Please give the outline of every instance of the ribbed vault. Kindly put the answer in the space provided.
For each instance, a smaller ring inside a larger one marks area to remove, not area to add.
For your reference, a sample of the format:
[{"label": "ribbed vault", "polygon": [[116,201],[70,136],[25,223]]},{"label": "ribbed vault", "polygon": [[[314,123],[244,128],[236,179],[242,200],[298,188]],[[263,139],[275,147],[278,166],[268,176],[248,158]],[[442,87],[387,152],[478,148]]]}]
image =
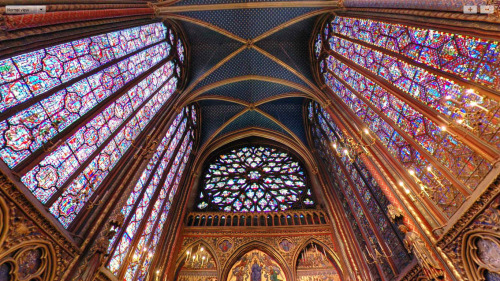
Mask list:
[{"label": "ribbed vault", "polygon": [[191,0],[157,4],[159,13],[180,22],[186,33],[190,51],[190,60],[189,82],[181,97],[185,101],[199,101],[202,119],[201,146],[205,145],[217,138],[250,128],[257,128],[273,131],[290,137],[299,143],[306,144],[302,110],[304,98],[313,97],[319,90],[314,83],[310,65],[309,48],[311,32],[318,17],[338,6],[337,1],[287,1],[283,2],[269,1],[255,1],[251,2],[214,0],[210,1]]}]

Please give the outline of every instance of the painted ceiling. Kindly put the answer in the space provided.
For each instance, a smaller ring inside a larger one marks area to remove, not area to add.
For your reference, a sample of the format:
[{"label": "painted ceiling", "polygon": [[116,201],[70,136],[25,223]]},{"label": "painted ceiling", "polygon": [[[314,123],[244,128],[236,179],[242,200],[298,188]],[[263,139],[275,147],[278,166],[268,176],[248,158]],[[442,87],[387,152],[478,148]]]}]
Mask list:
[{"label": "painted ceiling", "polygon": [[184,29],[190,49],[190,61],[188,83],[183,94],[185,98],[195,100],[200,104],[202,123],[201,141],[203,145],[218,137],[247,128],[262,128],[280,133],[306,144],[302,108],[304,99],[319,90],[313,80],[309,57],[309,44],[314,25],[318,17],[330,11],[336,6],[337,1],[302,1],[300,5],[293,4],[277,7],[269,7],[270,0],[264,5],[258,5],[262,1],[224,0],[184,0],[169,5],[161,6],[161,13],[177,20]]}]

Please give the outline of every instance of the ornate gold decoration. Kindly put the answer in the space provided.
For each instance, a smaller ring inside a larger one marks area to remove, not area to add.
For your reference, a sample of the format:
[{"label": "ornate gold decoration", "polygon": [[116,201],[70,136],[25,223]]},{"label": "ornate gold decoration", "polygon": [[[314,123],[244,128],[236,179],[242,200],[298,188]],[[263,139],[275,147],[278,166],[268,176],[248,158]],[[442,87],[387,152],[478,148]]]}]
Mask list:
[{"label": "ornate gold decoration", "polygon": [[463,232],[465,228],[469,226],[473,221],[485,208],[496,197],[500,194],[500,175],[487,187],[480,197],[476,199],[472,206],[466,211],[462,215],[452,227],[444,233],[437,243],[437,246],[444,249],[449,245],[457,240],[457,237]]},{"label": "ornate gold decoration", "polygon": [[107,230],[104,235],[99,238],[92,247],[90,251],[91,254],[88,256],[84,264],[85,266],[85,271],[77,273],[79,276],[78,281],[93,281],[97,273],[104,263],[108,255],[107,251],[111,240],[122,226],[125,218],[121,212],[117,215],[109,220],[109,226]]},{"label": "ornate gold decoration", "polygon": [[500,275],[500,238],[499,229],[497,228],[496,230],[472,231],[466,234],[463,241],[463,245],[462,258],[465,266],[465,270],[468,276],[472,280],[485,280],[485,273],[490,272],[495,273]]},{"label": "ornate gold decoration", "polygon": [[446,252],[453,261],[459,261],[462,266],[461,268],[470,280],[485,280],[485,273],[490,272],[500,275],[500,197],[497,197],[474,221],[467,229],[464,234],[459,237],[456,242],[447,247]]},{"label": "ornate gold decoration", "polygon": [[427,248],[421,237],[417,234],[411,231],[404,225],[400,225],[399,228],[405,235],[403,242],[405,246],[409,253],[413,253],[417,259],[418,263],[422,268],[426,276],[431,280],[440,279],[444,278],[443,272],[438,262],[434,258],[431,252]]},{"label": "ornate gold decoration", "polygon": [[34,240],[21,243],[0,254],[0,267],[6,267],[10,269],[9,274],[10,280],[17,280],[22,281],[26,280],[49,281],[55,280],[56,270],[56,259],[55,250],[49,242],[42,240]]},{"label": "ornate gold decoration", "polygon": [[7,235],[9,228],[9,211],[6,203],[3,198],[0,197],[0,247],[1,247],[7,236]]},{"label": "ornate gold decoration", "polygon": [[45,217],[49,213],[43,213],[27,198],[25,194],[20,191],[5,175],[0,173],[0,196],[3,196],[2,192],[5,194],[6,198],[11,200],[16,203],[8,207],[11,209],[16,208],[17,216],[22,217],[27,221],[35,225],[37,229],[43,230],[43,234],[47,235],[49,239],[55,243],[66,253],[73,257],[79,254],[79,250],[77,246],[71,238],[61,230],[61,228],[55,225],[55,223]]},{"label": "ornate gold decoration", "polygon": [[388,211],[387,212],[389,217],[393,223],[401,219],[403,219],[404,215],[403,211],[400,209],[391,204],[390,203],[387,207]]}]

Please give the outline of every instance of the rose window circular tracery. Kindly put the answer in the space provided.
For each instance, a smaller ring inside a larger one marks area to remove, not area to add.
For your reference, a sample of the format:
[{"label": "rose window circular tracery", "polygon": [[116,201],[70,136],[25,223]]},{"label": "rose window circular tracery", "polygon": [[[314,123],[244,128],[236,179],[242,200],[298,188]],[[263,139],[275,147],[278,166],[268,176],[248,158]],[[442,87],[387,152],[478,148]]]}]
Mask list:
[{"label": "rose window circular tracery", "polygon": [[203,182],[197,206],[198,210],[204,210],[234,212],[253,212],[286,210],[292,208],[306,208],[314,205],[309,187],[307,186],[304,169],[292,156],[275,148],[260,146],[250,146],[232,150],[215,158],[210,164],[203,178]]}]

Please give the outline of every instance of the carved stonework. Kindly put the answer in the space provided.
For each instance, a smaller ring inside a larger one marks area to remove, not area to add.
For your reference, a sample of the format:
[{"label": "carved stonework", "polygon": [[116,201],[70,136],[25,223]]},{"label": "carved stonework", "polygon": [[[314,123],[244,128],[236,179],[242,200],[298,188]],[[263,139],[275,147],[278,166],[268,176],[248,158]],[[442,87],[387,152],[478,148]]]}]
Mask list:
[{"label": "carved stonework", "polygon": [[491,184],[486,189],[483,193],[474,203],[460,218],[439,240],[436,245],[441,248],[444,248],[451,243],[455,241],[456,237],[460,235],[466,227],[468,227],[473,221],[485,208],[492,200],[500,194],[500,177],[497,177],[495,181]]},{"label": "carved stonework", "polygon": [[[182,246],[177,258],[178,264],[185,259],[187,251],[200,244],[205,245],[211,252],[217,264],[217,270],[231,267],[231,263],[235,253],[237,253],[247,245],[256,243],[269,246],[269,248],[275,249],[284,262],[289,265],[296,264],[297,258],[304,247],[308,245],[311,241],[318,242],[324,245],[333,252],[337,251],[333,243],[330,235],[318,233],[309,235],[299,235],[295,236],[293,233],[278,235],[247,236],[242,233],[236,233],[226,236],[207,236],[210,234],[206,233],[204,235],[196,236],[188,236],[184,237]],[[230,244],[230,247],[226,247]]]},{"label": "carved stonework", "polygon": [[415,263],[413,267],[398,281],[409,281],[418,280],[419,275],[420,276],[424,276],[423,273],[422,269],[418,263]]},{"label": "carved stonework", "polygon": [[[46,214],[42,214],[42,212],[34,206],[32,202],[9,180],[0,172],[0,196],[5,195],[6,199],[9,199],[15,202],[15,206],[26,216],[26,220],[32,221],[39,229],[43,229],[43,233],[48,236],[62,248],[69,256],[75,256],[79,254],[79,250],[76,244],[68,237],[51,221],[45,217]],[[29,213],[29,217],[25,215]]]},{"label": "carved stonework", "polygon": [[[486,280],[486,275],[500,277],[500,196],[498,196],[479,214],[475,213],[474,218],[470,224],[456,235],[453,241],[442,248],[444,252],[450,259],[464,279],[472,281],[481,280]],[[473,214],[468,214],[470,211],[464,215],[468,218]],[[481,205],[478,201],[476,204]]]},{"label": "carved stonework", "polygon": [[45,281],[60,280],[67,269],[72,257],[48,236],[25,215],[14,203],[6,201],[0,195],[0,215],[2,222],[0,233],[5,239],[0,239],[0,271],[3,277],[10,278],[6,280],[18,280],[22,281],[27,280]]}]

